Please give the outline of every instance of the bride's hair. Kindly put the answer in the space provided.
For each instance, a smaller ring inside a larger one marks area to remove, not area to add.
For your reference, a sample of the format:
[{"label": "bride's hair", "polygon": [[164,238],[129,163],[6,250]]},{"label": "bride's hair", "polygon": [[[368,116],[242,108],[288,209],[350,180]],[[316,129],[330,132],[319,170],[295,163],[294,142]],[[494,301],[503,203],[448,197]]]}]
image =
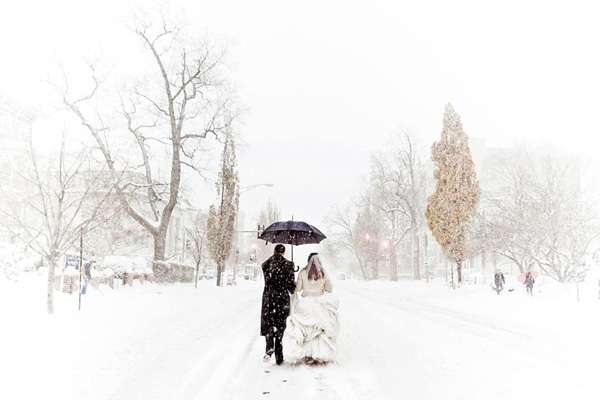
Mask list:
[{"label": "bride's hair", "polygon": [[320,279],[324,277],[324,272],[319,256],[318,258],[318,253],[312,253],[309,255],[307,269],[308,267],[308,280],[316,280]]}]

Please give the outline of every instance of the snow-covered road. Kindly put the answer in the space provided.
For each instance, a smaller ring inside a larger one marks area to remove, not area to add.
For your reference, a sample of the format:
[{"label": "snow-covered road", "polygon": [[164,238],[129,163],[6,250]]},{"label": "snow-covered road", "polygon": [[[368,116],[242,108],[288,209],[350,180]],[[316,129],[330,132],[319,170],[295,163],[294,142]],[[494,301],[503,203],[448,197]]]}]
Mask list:
[{"label": "snow-covered road", "polygon": [[0,294],[5,327],[2,331],[0,373],[5,379],[0,387],[0,399],[55,398],[85,400],[122,400],[349,399],[562,399],[599,399],[595,366],[600,357],[598,311],[600,304],[595,295],[578,305],[569,288],[561,289],[568,297],[543,289],[532,298],[518,290],[498,296],[485,287],[465,287],[454,291],[440,284],[343,281],[334,284],[340,300],[341,328],[337,363],[321,367],[286,364],[280,367],[262,362],[263,338],[258,336],[261,290],[260,283],[242,282],[238,287],[216,288],[213,282],[203,282],[198,289],[183,284],[162,286],[152,285],[96,290],[85,296],[82,311],[76,312],[76,296],[59,296],[56,315],[50,317],[43,315],[43,298],[3,289]]},{"label": "snow-covered road", "polygon": [[[143,400],[162,399],[410,399],[531,399],[599,398],[587,361],[598,355],[597,343],[594,339],[595,325],[584,324],[584,319],[560,310],[544,313],[538,311],[549,305],[518,294],[496,296],[490,292],[464,288],[457,293],[443,287],[428,287],[423,284],[403,284],[339,282],[336,286],[341,303],[341,329],[338,364],[319,367],[288,365],[279,367],[262,362],[263,338],[258,336],[261,285],[246,283],[235,288],[215,288],[207,284],[195,290],[187,285],[125,289],[110,295],[113,311],[106,313],[108,295],[92,299],[80,320],[82,356],[76,363],[75,397],[79,399]],[[569,323],[569,330],[560,329],[560,321]]]}]

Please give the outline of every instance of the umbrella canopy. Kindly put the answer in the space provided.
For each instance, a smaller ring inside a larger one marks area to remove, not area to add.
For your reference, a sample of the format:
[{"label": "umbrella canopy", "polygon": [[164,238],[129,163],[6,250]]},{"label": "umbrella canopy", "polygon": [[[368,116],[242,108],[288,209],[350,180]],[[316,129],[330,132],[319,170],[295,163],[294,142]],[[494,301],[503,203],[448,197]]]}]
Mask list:
[{"label": "umbrella canopy", "polygon": [[305,222],[299,221],[282,221],[280,222],[275,222],[265,229],[259,237],[261,239],[271,243],[276,243],[296,245],[311,244],[318,244],[327,237],[317,228]]}]

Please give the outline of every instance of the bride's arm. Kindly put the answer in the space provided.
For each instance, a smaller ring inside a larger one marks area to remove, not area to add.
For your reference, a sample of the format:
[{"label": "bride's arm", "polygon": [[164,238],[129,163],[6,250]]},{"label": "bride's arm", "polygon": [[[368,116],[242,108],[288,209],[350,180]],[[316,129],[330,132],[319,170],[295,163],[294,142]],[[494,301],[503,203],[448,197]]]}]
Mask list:
[{"label": "bride's arm", "polygon": [[332,283],[329,277],[329,275],[328,273],[324,273],[324,277],[325,281],[324,290],[329,293],[331,293],[333,288],[332,287]]}]

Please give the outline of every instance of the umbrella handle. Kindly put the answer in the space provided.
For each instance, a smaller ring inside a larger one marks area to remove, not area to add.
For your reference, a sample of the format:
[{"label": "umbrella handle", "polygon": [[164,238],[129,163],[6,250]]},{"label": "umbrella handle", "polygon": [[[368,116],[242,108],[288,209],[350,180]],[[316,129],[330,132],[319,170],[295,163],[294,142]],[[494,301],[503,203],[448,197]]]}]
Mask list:
[{"label": "umbrella handle", "polygon": [[293,270],[294,272],[298,272],[299,270],[299,266],[295,266]]}]

